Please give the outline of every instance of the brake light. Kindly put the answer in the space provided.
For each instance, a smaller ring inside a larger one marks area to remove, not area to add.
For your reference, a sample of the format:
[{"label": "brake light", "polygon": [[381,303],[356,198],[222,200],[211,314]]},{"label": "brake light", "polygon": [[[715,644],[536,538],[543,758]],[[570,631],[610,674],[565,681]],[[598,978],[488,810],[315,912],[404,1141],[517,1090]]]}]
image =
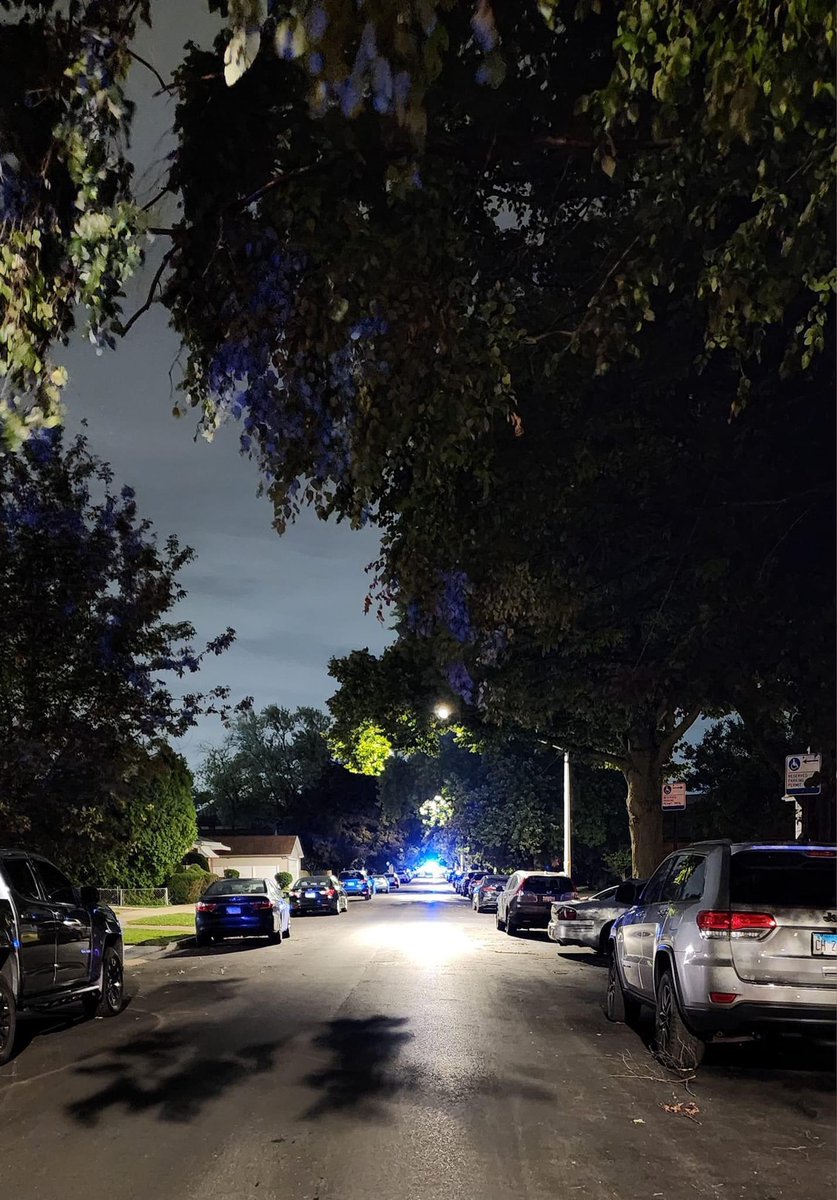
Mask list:
[{"label": "brake light", "polygon": [[301,894],[302,893],[298,890],[293,890],[288,894],[293,898],[299,898]]},{"label": "brake light", "polygon": [[761,939],[777,926],[773,914],[753,912],[737,912],[722,910],[705,910],[697,914],[697,925],[702,936],[709,938],[738,938]]},{"label": "brake light", "polygon": [[737,997],[737,993],[719,992],[709,992],[709,998],[711,1002],[719,1004],[730,1004],[734,1002]]},{"label": "brake light", "polygon": [[805,850],[805,856],[808,857],[831,858],[837,857],[837,850],[818,849],[816,850]]},{"label": "brake light", "polygon": [[216,910],[217,906],[215,903],[201,901],[196,904],[196,912],[212,912]]},{"label": "brake light", "polygon": [[329,888],[324,892],[328,897],[332,897],[336,894],[336,890],[333,888]]},{"label": "brake light", "polygon": [[575,909],[569,908],[559,908],[557,914],[557,919],[564,921],[578,919],[578,915]]}]

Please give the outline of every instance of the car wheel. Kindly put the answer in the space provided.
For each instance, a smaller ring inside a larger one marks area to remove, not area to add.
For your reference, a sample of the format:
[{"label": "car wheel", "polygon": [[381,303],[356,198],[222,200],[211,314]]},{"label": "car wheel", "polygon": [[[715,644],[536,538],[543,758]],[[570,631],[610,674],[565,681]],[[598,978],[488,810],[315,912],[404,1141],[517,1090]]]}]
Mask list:
[{"label": "car wheel", "polygon": [[84,997],[83,1004],[85,1014],[89,1017],[110,1017],[118,1015],[122,1009],[124,1001],[124,977],[122,961],[114,946],[107,946],[103,954],[101,980],[101,991]]},{"label": "car wheel", "polygon": [[608,1020],[615,1023],[632,1023],[638,1014],[638,1004],[635,999],[625,993],[614,954],[610,954],[609,962],[605,1012]]},{"label": "car wheel", "polygon": [[207,947],[212,943],[212,938],[210,934],[203,932],[197,932],[195,938],[196,947],[203,948]]},{"label": "car wheel", "polygon": [[284,930],[283,935],[284,939],[287,939],[291,937],[291,923],[289,918],[287,926]]},{"label": "car wheel", "polygon": [[604,926],[600,934],[598,952],[600,956],[608,958],[610,942],[610,934],[612,927],[612,921]]},{"label": "car wheel", "polygon": [[516,936],[519,931],[518,925],[514,922],[510,916],[507,916],[505,926],[505,932],[510,936]]},{"label": "car wheel", "polygon": [[16,1007],[15,998],[10,984],[6,978],[0,976],[0,1065],[6,1063],[10,1058],[13,1052],[16,1030]]},{"label": "car wheel", "polygon": [[705,1043],[687,1027],[680,1010],[671,971],[666,968],[661,973],[657,982],[655,1028],[655,1049],[663,1064],[681,1070],[695,1070],[700,1064],[704,1055]]},{"label": "car wheel", "polygon": [[498,910],[495,920],[496,927],[498,931],[505,931],[505,922],[501,920]]},{"label": "car wheel", "polygon": [[283,938],[283,934],[280,925],[280,928],[269,933],[267,939],[269,944],[276,945],[280,944]]}]

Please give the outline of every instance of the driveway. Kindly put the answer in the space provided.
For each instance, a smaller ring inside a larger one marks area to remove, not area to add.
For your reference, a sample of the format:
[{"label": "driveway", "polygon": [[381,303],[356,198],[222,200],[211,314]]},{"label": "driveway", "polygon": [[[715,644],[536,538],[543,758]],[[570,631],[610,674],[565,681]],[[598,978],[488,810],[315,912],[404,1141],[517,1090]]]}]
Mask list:
[{"label": "driveway", "polygon": [[369,903],[353,902],[347,915],[297,919],[290,942],[271,947],[230,943],[215,950],[185,950],[129,969],[129,1006],[115,1020],[29,1022],[19,1054],[0,1074],[0,1187],[10,1200],[229,1200],[233,1197],[291,1200],[367,1200],[404,1195],[419,1200],[490,1196],[494,1200],[683,1200],[684,1196],[720,1200],[830,1200],[834,1193],[834,1047],[728,1045],[711,1049],[701,1073],[686,1087],[656,1064],[637,1031],[607,1024],[600,1010],[605,981],[602,963],[588,951],[559,951],[541,935],[513,939],[495,931],[493,915],[478,915],[448,889],[415,884]]}]

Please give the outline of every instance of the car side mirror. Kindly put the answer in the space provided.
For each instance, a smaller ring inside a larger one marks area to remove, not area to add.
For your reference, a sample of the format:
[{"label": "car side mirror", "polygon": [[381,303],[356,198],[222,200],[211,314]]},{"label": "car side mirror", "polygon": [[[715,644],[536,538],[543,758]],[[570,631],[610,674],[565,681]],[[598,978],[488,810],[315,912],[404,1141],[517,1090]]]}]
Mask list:
[{"label": "car side mirror", "polygon": [[644,882],[628,880],[622,882],[617,888],[614,899],[617,904],[629,907],[633,906],[637,902],[644,886]]},{"label": "car side mirror", "polygon": [[94,906],[99,904],[100,900],[100,894],[99,889],[93,886],[86,885],[79,888],[79,898],[82,906]]}]

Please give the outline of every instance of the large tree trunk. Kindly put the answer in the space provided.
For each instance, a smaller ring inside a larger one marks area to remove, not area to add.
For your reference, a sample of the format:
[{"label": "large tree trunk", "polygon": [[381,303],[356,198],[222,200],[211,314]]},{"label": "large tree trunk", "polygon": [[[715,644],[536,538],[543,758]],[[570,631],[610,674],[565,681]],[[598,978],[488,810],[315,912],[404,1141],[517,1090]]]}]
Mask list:
[{"label": "large tree trunk", "polygon": [[661,799],[661,771],[657,754],[652,750],[637,750],[629,752],[623,772],[627,783],[627,802],[632,854],[632,872],[635,877],[648,879],[664,857]]}]

